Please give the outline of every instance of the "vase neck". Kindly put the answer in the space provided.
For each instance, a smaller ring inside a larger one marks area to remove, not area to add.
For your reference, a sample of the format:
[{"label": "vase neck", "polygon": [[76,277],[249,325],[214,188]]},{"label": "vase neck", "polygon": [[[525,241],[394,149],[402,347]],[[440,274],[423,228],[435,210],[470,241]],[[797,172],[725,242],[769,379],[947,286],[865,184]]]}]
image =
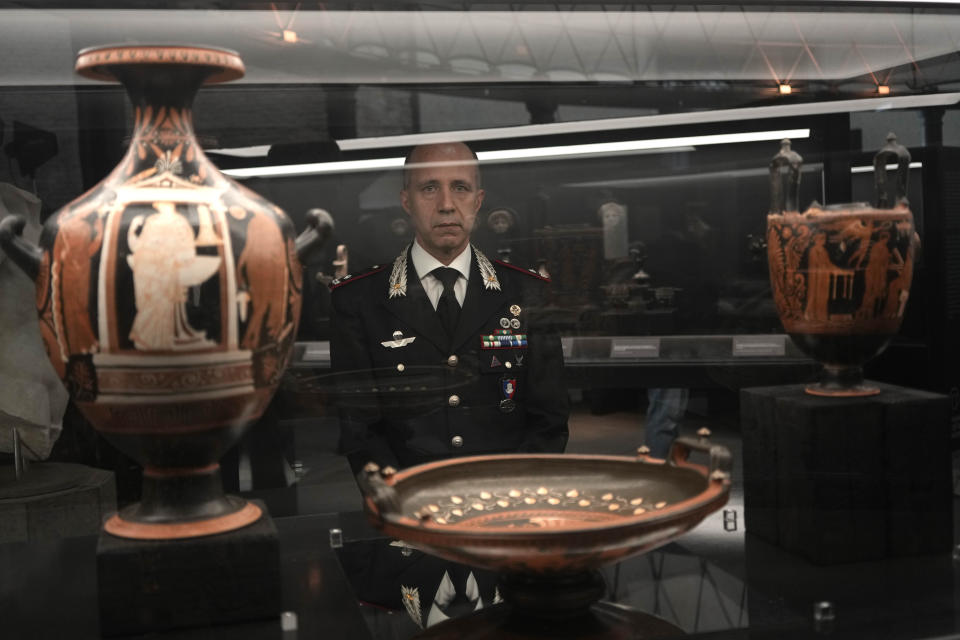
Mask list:
[{"label": "vase neck", "polygon": [[192,109],[193,100],[208,71],[194,67],[143,65],[116,69],[114,73],[125,87],[133,108],[134,126],[128,152],[118,168],[126,177],[148,177],[152,173],[170,173],[196,182],[195,165],[204,157],[197,141],[193,126]]}]

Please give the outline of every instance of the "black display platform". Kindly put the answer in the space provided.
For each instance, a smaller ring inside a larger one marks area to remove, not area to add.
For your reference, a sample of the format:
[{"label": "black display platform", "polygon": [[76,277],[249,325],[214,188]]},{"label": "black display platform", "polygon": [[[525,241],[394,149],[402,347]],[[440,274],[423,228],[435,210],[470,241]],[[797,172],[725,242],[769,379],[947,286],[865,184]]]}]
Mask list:
[{"label": "black display platform", "polygon": [[741,391],[741,424],[743,440],[744,503],[747,533],[807,558],[812,562],[825,565],[950,551],[953,535],[949,398],[933,393],[876,383],[883,391],[878,395],[860,398],[827,398],[805,394],[803,385],[749,388]]},{"label": "black display platform", "polygon": [[13,466],[0,466],[0,543],[36,541],[53,541],[65,537],[95,534],[101,528],[103,520],[116,509],[116,486],[113,472],[77,464],[46,462],[32,462],[22,478],[16,479]]},{"label": "black display platform", "polygon": [[662,640],[687,636],[682,629],[654,615],[634,610],[625,606],[607,602],[598,602],[582,615],[566,618],[562,614],[549,618],[538,618],[519,615],[509,604],[500,604],[481,610],[462,618],[448,620],[428,629],[416,636],[416,640],[461,640],[465,638],[472,640],[553,640],[568,639],[591,640]]},{"label": "black display platform", "polygon": [[264,515],[256,522],[238,530],[217,535],[166,541],[124,540],[101,531],[97,547],[97,572],[100,631],[105,636],[138,634],[176,628],[215,625],[278,617],[281,611],[281,582],[279,540],[277,529],[263,504],[256,500]]},{"label": "black display platform", "polygon": [[[853,565],[818,566],[754,536],[743,536],[743,529],[726,531],[718,519],[704,523],[675,543],[604,570],[611,595],[627,606],[661,616],[685,630],[693,640],[808,640],[819,637],[834,640],[910,640],[954,637],[960,630],[960,604],[954,584],[960,585],[960,567],[946,554],[877,560]],[[319,514],[285,513],[278,504],[287,504],[290,492],[300,493],[300,505],[319,501],[317,494],[330,492],[329,485],[295,486],[284,490],[259,493],[270,507],[280,539],[283,615],[261,620],[152,632],[145,636],[162,640],[285,640],[322,638],[332,640],[404,640],[421,632],[403,608],[397,612],[360,604],[331,541],[343,539],[345,548],[376,537],[361,511]],[[96,536],[80,536],[50,542],[0,543],[0,639],[67,638],[74,640],[95,640],[102,637],[97,614]],[[813,604],[822,600],[832,601],[836,615],[828,635],[814,627]],[[425,616],[434,590],[421,587]],[[425,555],[415,550],[406,560],[415,565],[425,561]],[[408,634],[397,633],[398,619],[405,619]],[[392,548],[402,559],[403,549]],[[343,533],[332,538],[333,528]]]}]

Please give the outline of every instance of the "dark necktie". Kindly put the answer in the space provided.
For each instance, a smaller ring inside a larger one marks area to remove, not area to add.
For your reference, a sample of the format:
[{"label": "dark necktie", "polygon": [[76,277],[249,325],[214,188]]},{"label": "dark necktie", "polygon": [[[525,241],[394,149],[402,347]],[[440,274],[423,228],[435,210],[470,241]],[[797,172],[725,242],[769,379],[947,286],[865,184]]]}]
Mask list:
[{"label": "dark necktie", "polygon": [[445,267],[439,267],[430,273],[444,285],[436,310],[443,326],[449,337],[453,337],[460,310],[460,306],[457,301],[454,289],[454,285],[460,274],[456,269]]}]

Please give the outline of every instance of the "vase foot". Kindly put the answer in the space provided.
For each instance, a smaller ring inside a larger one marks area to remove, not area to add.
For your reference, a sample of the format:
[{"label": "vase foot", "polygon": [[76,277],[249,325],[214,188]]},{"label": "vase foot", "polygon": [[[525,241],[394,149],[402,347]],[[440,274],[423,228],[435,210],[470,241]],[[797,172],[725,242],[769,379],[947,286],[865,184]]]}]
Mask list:
[{"label": "vase foot", "polygon": [[505,601],[528,617],[541,616],[552,619],[568,616],[582,615],[605,595],[606,585],[598,570],[587,570],[582,572],[566,575],[552,576],[509,574],[502,574],[500,578],[500,587]]},{"label": "vase foot", "polygon": [[220,516],[186,521],[160,522],[144,522],[125,519],[118,513],[110,517],[104,525],[104,530],[111,535],[123,538],[147,540],[166,540],[207,536],[236,530],[256,522],[262,516],[262,510],[257,505],[231,496],[235,500],[244,504],[237,510]]},{"label": "vase foot", "polygon": [[861,365],[834,365],[826,364],[822,372],[818,383],[809,385],[805,388],[805,392],[810,395],[825,397],[847,398],[854,397],[866,397],[879,394],[881,390],[875,385],[865,382]]},{"label": "vase foot", "polygon": [[826,397],[865,397],[879,394],[881,390],[874,386],[867,384],[863,384],[852,387],[837,387],[818,383],[805,387],[805,393],[812,395]]}]

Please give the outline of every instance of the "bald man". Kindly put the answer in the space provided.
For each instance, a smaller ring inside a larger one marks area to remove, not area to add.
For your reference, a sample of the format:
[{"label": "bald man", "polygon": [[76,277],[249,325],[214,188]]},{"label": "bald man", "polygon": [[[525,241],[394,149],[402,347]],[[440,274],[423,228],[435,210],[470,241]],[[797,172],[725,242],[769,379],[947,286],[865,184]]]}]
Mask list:
[{"label": "bald man", "polygon": [[469,241],[484,196],[476,155],[462,142],[415,147],[406,158],[400,199],[415,231],[415,240],[390,264],[377,266],[331,283],[333,312],[331,350],[332,365],[340,380],[341,448],[356,473],[369,461],[398,469],[452,456],[521,452],[562,452],[567,442],[568,397],[563,382],[563,360],[559,336],[532,319],[530,311],[542,305],[549,281],[533,271],[489,259]]}]

